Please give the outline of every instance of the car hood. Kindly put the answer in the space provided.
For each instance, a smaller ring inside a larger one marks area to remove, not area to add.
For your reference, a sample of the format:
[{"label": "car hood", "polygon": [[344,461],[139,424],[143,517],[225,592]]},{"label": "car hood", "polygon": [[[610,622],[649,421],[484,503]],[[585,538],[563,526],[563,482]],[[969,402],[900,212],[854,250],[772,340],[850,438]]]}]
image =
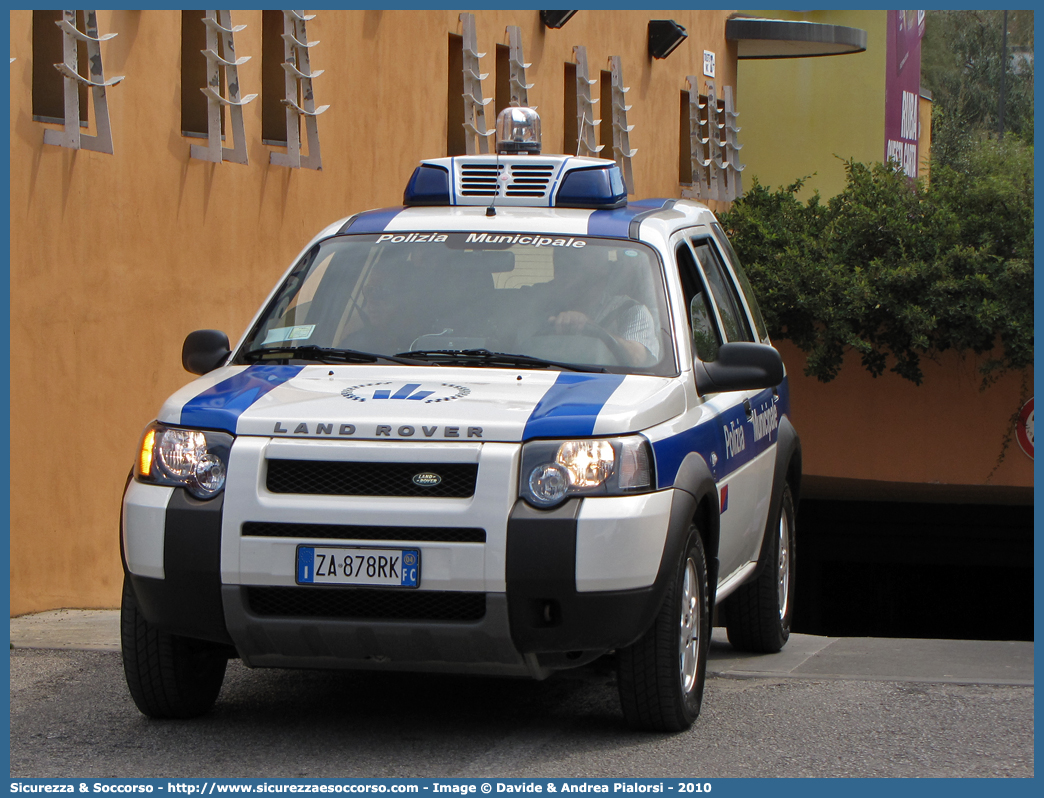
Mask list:
[{"label": "car hood", "polygon": [[187,385],[165,402],[158,419],[164,423],[264,437],[421,440],[523,441],[528,439],[620,434],[641,431],[684,412],[684,393],[677,379],[650,376],[478,368],[332,365],[284,366],[256,365],[224,367]]}]

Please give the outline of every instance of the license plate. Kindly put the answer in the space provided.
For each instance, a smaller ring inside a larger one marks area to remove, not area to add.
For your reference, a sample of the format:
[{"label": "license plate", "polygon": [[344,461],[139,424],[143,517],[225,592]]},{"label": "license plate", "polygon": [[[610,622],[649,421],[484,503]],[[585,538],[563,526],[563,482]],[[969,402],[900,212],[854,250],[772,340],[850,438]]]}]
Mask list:
[{"label": "license plate", "polygon": [[298,546],[297,551],[297,584],[327,584],[353,586],[380,586],[418,588],[420,577],[420,563],[419,550],[353,547],[326,547]]}]

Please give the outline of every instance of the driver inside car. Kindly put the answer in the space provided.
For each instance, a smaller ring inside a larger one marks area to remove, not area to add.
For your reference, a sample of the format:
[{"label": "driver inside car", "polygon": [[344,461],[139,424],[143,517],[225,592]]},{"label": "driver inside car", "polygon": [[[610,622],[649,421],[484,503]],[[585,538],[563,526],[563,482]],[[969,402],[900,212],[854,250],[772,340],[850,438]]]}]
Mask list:
[{"label": "driver inside car", "polygon": [[653,316],[648,307],[629,295],[623,285],[629,275],[627,264],[620,262],[610,262],[604,250],[587,252],[581,249],[564,248],[554,251],[554,287],[566,308],[548,319],[556,334],[589,335],[615,341],[614,354],[625,360],[620,365],[647,366],[657,362],[660,356],[659,338]]},{"label": "driver inside car", "polygon": [[389,354],[410,348],[412,342],[419,333],[427,331],[426,317],[423,312],[428,285],[426,280],[417,279],[422,267],[420,253],[401,245],[388,245],[379,261],[371,266],[360,295],[347,314],[348,319],[338,338],[338,346],[381,354]]}]

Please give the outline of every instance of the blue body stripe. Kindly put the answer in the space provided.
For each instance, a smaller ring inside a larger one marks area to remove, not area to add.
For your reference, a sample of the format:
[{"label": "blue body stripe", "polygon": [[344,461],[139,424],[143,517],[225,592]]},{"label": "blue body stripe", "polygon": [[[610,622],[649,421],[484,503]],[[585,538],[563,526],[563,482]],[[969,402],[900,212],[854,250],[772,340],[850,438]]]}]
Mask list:
[{"label": "blue body stripe", "polygon": [[397,207],[364,212],[357,215],[342,232],[349,233],[374,233],[383,232],[394,217],[403,211],[405,207]]},{"label": "blue body stripe", "polygon": [[590,374],[563,372],[535,407],[528,420],[523,435],[523,440],[546,437],[553,438],[592,436],[597,416],[612,394],[623,381],[625,375],[605,374]]},{"label": "blue body stripe", "polygon": [[667,203],[668,199],[647,199],[631,203],[623,207],[610,210],[596,210],[590,215],[588,223],[588,235],[615,238],[628,238],[630,224],[634,217],[642,213],[661,208]]},{"label": "blue body stripe", "polygon": [[[719,459],[712,472],[716,481],[726,480],[736,471],[762,453],[778,439],[776,428],[758,441],[754,441],[754,426],[747,418],[741,401],[724,412],[674,436],[656,441],[653,445],[658,490],[673,486],[682,461],[690,453],[697,453],[710,465],[710,454],[717,451]],[[779,398],[775,403],[779,420],[789,415],[789,393],[786,377],[776,389]],[[740,428],[744,430],[744,449],[733,454],[732,448],[726,445],[725,428],[734,430]],[[771,389],[758,393],[750,402],[755,411],[766,409],[774,403]]]},{"label": "blue body stripe", "polygon": [[689,453],[694,452],[700,454],[709,465],[710,453],[718,448],[717,424],[719,416],[668,438],[653,442],[653,448],[656,472],[657,489],[663,489],[673,486],[682,462]]},{"label": "blue body stripe", "polygon": [[218,383],[187,402],[182,408],[181,423],[185,426],[226,431],[235,434],[238,419],[242,413],[261,397],[294,377],[302,370],[304,366],[272,366],[254,365],[242,372]]}]

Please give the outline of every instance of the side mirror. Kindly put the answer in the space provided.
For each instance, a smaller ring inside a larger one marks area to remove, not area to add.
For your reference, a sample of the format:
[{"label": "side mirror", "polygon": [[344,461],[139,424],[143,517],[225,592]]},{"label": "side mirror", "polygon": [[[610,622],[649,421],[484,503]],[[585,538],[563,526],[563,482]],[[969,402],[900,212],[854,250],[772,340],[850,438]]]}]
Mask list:
[{"label": "side mirror", "polygon": [[720,347],[717,359],[707,363],[694,358],[694,368],[698,392],[702,395],[710,393],[743,390],[759,390],[776,386],[783,380],[784,372],[782,360],[777,350],[766,344],[742,342],[725,343]]},{"label": "side mirror", "polygon": [[201,375],[208,373],[220,366],[230,353],[229,339],[225,333],[215,330],[197,330],[187,336],[183,345],[182,358],[183,367],[190,373]]}]

